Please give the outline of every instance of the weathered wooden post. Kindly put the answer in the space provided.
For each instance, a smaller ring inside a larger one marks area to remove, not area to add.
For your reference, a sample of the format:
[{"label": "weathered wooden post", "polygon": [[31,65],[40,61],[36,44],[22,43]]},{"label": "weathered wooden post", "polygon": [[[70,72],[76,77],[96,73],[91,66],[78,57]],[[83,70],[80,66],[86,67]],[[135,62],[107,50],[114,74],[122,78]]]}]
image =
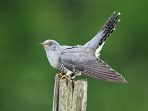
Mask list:
[{"label": "weathered wooden post", "polygon": [[85,80],[72,80],[60,79],[57,74],[55,78],[54,92],[53,101],[53,111],[86,111],[87,103],[87,81]]}]

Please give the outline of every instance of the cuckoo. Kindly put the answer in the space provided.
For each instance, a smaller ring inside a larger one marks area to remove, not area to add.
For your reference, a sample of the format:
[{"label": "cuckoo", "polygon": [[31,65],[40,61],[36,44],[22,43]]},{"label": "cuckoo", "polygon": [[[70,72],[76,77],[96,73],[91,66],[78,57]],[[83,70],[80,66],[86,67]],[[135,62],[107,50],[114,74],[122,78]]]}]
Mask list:
[{"label": "cuckoo", "polygon": [[113,69],[107,64],[102,60],[99,58],[100,52],[106,40],[111,34],[115,29],[117,24],[120,20],[119,18],[120,14],[121,13],[113,12],[113,13],[109,18],[105,24],[97,34],[89,41],[86,44],[82,45],[70,46],[64,45],[60,45],[57,41],[53,40],[45,40],[42,44],[44,48],[49,62],[52,67],[58,69],[62,72],[62,77],[64,77],[74,79],[75,76],[78,75],[84,75],[92,77],[98,79],[119,83],[127,83],[123,76]]}]

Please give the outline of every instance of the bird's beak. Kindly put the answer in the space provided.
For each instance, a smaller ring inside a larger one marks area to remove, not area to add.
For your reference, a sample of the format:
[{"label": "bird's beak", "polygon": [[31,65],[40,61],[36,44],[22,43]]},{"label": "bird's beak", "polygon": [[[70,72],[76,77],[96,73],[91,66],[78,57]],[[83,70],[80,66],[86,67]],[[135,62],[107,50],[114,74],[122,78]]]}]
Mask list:
[{"label": "bird's beak", "polygon": [[40,43],[40,44],[44,46],[44,43]]}]

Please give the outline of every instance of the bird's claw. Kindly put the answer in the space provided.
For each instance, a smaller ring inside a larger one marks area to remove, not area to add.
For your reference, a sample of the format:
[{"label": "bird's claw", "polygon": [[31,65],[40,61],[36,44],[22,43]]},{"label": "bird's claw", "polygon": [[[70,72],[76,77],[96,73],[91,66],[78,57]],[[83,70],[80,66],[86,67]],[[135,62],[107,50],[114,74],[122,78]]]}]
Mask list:
[{"label": "bird's claw", "polygon": [[71,77],[64,74],[65,73],[60,73],[59,75],[60,79],[72,80],[71,79]]},{"label": "bird's claw", "polygon": [[66,75],[64,75],[60,78],[62,79],[71,80],[71,77]]},{"label": "bird's claw", "polygon": [[58,75],[60,78],[64,75],[66,74],[62,73],[59,73]]}]

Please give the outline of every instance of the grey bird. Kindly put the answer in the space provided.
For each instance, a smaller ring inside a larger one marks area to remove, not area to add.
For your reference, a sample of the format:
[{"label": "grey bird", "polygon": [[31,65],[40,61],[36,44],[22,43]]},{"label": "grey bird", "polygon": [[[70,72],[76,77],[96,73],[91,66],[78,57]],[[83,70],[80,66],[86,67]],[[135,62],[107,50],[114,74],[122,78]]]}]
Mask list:
[{"label": "grey bird", "polygon": [[120,74],[114,70],[102,60],[99,57],[100,52],[104,44],[106,39],[110,36],[113,31],[114,31],[117,24],[120,20],[119,19],[120,13],[114,12],[113,13],[102,28],[92,39],[85,44],[84,45],[68,46],[62,46],[57,42],[54,40],[47,40],[42,43],[41,43],[44,47],[48,60],[52,67],[53,67],[60,70],[65,77],[69,77],[73,79],[76,75],[80,75],[80,74],[92,77],[98,79],[119,83],[127,83],[127,81],[123,78],[121,74]]}]

